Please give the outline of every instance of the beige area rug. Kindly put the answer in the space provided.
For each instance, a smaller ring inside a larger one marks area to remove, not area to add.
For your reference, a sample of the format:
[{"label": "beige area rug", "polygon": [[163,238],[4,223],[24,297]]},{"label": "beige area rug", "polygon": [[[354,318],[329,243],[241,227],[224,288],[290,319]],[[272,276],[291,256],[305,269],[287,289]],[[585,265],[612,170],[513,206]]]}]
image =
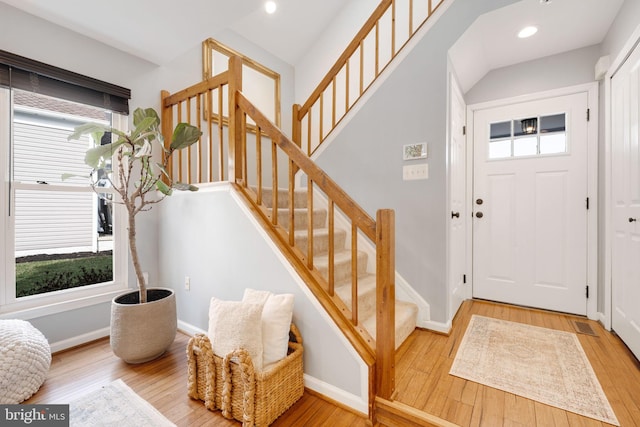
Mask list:
[{"label": "beige area rug", "polygon": [[571,333],[474,315],[471,319],[456,355],[450,374],[584,416],[615,425],[620,425],[575,334]]},{"label": "beige area rug", "polygon": [[70,403],[70,426],[95,427],[99,426],[112,427],[131,427],[152,426],[156,427],[175,426],[150,404],[138,395],[122,381],[119,379]]}]

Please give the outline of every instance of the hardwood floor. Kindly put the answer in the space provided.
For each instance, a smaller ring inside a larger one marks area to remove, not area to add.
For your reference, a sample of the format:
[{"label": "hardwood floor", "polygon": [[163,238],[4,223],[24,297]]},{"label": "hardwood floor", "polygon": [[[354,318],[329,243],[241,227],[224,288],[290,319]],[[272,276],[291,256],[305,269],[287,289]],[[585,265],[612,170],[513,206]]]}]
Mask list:
[{"label": "hardwood floor", "polygon": [[[225,419],[219,411],[208,411],[202,402],[190,399],[187,395],[187,362],[186,349],[189,337],[179,332],[175,341],[167,353],[157,360],[139,365],[129,365],[123,362],[112,354],[108,339],[99,340],[77,348],[55,354],[48,377],[41,389],[25,403],[66,403],[89,392],[120,378],[137,393],[155,407],[166,417],[178,426],[241,426],[240,422]],[[318,426],[360,427],[368,425],[368,420],[309,393],[305,392],[304,396],[272,425],[277,427],[302,426]]]},{"label": "hardwood floor", "polygon": [[[458,346],[472,315],[476,314],[555,329],[574,332],[571,321],[577,319],[589,323],[598,336],[577,335],[608,398],[622,427],[640,427],[640,364],[616,336],[607,332],[597,323],[573,316],[478,301],[466,301],[455,318],[453,332],[448,336],[422,330],[416,330],[398,351],[396,361],[396,388],[398,401],[462,426],[601,426],[608,425],[584,417],[455,377],[448,374]],[[120,378],[173,422],[179,426],[237,426],[241,423],[224,419],[219,411],[213,412],[206,410],[201,402],[189,399],[186,394],[187,372],[186,348],[189,337],[179,333],[170,351],[158,360],[140,365],[128,365],[112,355],[107,338],[54,355],[50,373],[43,387],[27,403],[64,403]],[[368,420],[305,391],[303,398],[275,422],[273,426],[369,426]]]},{"label": "hardwood floor", "polygon": [[600,324],[580,317],[478,301],[465,301],[453,323],[453,330],[450,337],[418,329],[400,348],[396,360],[396,400],[462,426],[605,426],[609,425],[492,388],[448,375],[458,347],[471,316],[475,314],[575,333],[572,320],[587,322],[596,333],[597,337],[581,334],[577,335],[622,427],[640,426],[640,364],[617,336],[604,330]]}]

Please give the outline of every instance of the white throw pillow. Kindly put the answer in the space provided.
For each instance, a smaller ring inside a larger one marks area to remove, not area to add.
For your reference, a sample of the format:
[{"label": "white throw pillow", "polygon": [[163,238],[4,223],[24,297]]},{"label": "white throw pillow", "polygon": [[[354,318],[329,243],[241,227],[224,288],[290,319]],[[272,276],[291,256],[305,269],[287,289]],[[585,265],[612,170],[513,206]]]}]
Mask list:
[{"label": "white throw pillow", "polygon": [[250,354],[255,371],[261,371],[263,366],[262,318],[263,304],[256,304],[237,301],[224,301],[212,297],[209,312],[209,328],[208,333],[214,354],[223,358],[236,349],[243,348]]},{"label": "white throw pillow", "polygon": [[286,357],[288,349],[289,334],[292,317],[294,301],[294,294],[273,294],[267,291],[259,291],[251,289],[246,289],[243,298],[243,302],[248,303],[260,303],[264,302],[264,308],[262,314],[263,363],[265,367]]}]

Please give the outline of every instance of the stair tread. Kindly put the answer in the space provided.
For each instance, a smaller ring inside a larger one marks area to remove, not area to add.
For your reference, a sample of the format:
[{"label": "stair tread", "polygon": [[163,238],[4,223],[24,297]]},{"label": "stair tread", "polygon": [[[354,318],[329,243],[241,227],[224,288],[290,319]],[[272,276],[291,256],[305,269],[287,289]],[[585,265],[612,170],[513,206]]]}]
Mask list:
[{"label": "stair tread", "polygon": [[[358,278],[358,297],[359,299],[365,296],[366,293],[375,292],[376,286],[376,276],[373,274],[367,274]],[[338,285],[336,285],[335,290],[339,297],[347,304],[351,304],[351,282]]]},{"label": "stair tread", "polygon": [[[396,300],[395,305],[395,325],[396,339],[395,345],[396,349],[403,343],[414,329],[415,331],[418,308],[416,304],[406,301]],[[376,334],[376,318],[375,313],[368,317],[361,322],[362,326],[375,338]]]},{"label": "stair tread", "polygon": [[[395,311],[396,315],[396,320],[405,318],[414,315],[417,311],[418,307],[415,303],[400,300],[396,300],[395,304],[397,309]],[[369,316],[362,322],[365,326],[368,325],[375,326],[376,317],[374,312],[374,315]]]},{"label": "stair tread", "polygon": [[[346,262],[350,262],[351,258],[351,249],[344,249],[335,251],[334,256],[334,264],[337,264]],[[321,254],[314,257],[314,264],[319,268],[328,268],[328,253],[324,253],[326,254]],[[363,251],[358,250],[357,252],[359,260],[364,257],[366,261],[367,254]]]},{"label": "stair tread", "polygon": [[[294,191],[294,207],[301,208],[306,208],[308,193],[306,189],[298,189]],[[288,188],[280,188],[278,191],[278,206],[281,208],[286,208],[289,204],[289,192]],[[270,187],[262,187],[262,201],[266,206],[271,207],[272,205],[272,201],[273,189]],[[257,193],[257,187],[251,187],[253,191]]]}]

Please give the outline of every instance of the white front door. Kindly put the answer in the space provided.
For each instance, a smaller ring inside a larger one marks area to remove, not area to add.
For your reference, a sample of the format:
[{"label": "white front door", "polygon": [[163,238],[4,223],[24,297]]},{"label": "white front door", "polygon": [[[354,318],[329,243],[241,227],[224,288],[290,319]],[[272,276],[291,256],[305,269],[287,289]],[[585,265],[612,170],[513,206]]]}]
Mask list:
[{"label": "white front door", "polygon": [[587,121],[588,93],[584,92],[474,111],[473,267],[473,297],[584,315],[587,311],[587,170]]},{"label": "white front door", "polygon": [[636,47],[632,54],[612,78],[612,185],[613,219],[612,263],[612,327],[637,357],[640,358],[640,47]]}]

